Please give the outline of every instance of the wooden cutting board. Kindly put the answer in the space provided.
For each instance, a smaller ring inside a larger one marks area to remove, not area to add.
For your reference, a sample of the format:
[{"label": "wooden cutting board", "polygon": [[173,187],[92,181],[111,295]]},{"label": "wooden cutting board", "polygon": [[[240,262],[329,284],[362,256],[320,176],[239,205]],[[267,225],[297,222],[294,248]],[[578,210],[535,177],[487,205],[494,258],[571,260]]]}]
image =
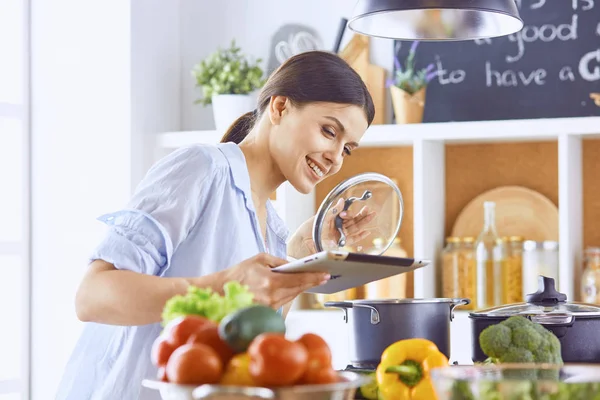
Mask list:
[{"label": "wooden cutting board", "polygon": [[369,37],[359,34],[355,34],[346,46],[341,51],[339,55],[359,74],[365,83],[370,93],[374,103],[375,109],[375,116],[373,124],[386,124],[386,89],[385,85],[387,69],[370,63],[370,52]]},{"label": "wooden cutting board", "polygon": [[491,201],[496,203],[496,228],[499,236],[522,236],[527,240],[543,241],[548,240],[558,241],[559,232],[558,219],[558,209],[552,201],[538,192],[524,187],[516,186],[503,186],[483,193],[470,201],[458,216],[453,227],[451,235],[461,237],[477,237],[484,225],[484,210],[483,205],[485,201]]}]

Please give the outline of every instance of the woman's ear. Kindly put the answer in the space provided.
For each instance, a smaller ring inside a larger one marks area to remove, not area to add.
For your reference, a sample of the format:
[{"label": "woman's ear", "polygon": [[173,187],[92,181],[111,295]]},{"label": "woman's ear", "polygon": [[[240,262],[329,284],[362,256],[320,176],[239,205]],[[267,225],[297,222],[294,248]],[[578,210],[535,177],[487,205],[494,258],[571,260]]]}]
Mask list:
[{"label": "woman's ear", "polygon": [[278,125],[280,123],[284,113],[290,106],[290,102],[288,98],[284,96],[271,96],[270,102],[268,108],[270,122],[274,125]]}]

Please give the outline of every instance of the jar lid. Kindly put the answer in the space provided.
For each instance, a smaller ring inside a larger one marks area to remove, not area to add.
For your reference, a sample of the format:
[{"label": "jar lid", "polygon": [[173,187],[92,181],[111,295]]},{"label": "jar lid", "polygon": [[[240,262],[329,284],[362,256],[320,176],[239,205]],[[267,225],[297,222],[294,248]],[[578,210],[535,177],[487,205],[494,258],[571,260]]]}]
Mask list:
[{"label": "jar lid", "polygon": [[538,281],[538,291],[526,296],[526,302],[500,306],[470,313],[474,318],[483,317],[508,317],[517,315],[528,316],[544,316],[544,319],[554,319],[559,320],[564,317],[570,317],[574,316],[585,317],[595,317],[600,316],[600,307],[590,304],[573,302],[568,304],[566,294],[556,291],[554,279],[543,276],[539,276]]},{"label": "jar lid", "polygon": [[[313,238],[317,252],[324,251],[330,251],[349,250],[354,252],[381,255],[391,246],[399,231],[403,216],[403,200],[402,195],[398,187],[390,178],[378,173],[364,173],[352,177],[338,184],[325,198],[321,204],[315,218],[313,228]],[[341,218],[340,213],[347,212],[347,217]]]},{"label": "jar lid", "polygon": [[527,251],[543,250],[550,251],[557,251],[558,249],[558,242],[554,241],[541,241],[537,242],[532,240],[526,240],[524,243],[524,250]]}]

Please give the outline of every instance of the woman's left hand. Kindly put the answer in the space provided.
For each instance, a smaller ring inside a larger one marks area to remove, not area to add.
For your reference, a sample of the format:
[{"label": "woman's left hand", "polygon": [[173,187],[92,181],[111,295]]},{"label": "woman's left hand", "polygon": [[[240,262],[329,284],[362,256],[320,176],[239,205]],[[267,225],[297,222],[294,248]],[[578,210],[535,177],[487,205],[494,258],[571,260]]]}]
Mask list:
[{"label": "woman's left hand", "polygon": [[[350,246],[365,239],[370,235],[370,231],[366,228],[367,224],[373,220],[376,215],[375,211],[369,210],[368,206],[363,206],[357,214],[352,214],[346,211],[339,212],[343,209],[344,203],[344,199],[340,198],[337,203],[329,212],[323,225],[323,230],[322,237],[338,240],[340,235],[335,225],[335,217],[339,214],[343,221],[343,230],[346,240],[346,246]],[[292,236],[288,244],[288,256],[298,259],[316,253],[316,247],[312,235],[315,215],[303,223]]]}]

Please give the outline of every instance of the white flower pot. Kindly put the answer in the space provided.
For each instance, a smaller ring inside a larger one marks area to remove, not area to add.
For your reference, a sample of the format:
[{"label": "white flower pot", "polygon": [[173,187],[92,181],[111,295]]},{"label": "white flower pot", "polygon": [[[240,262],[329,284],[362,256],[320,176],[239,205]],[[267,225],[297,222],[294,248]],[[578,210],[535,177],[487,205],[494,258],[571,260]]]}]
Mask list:
[{"label": "white flower pot", "polygon": [[250,94],[243,95],[239,94],[222,94],[213,96],[212,99],[213,112],[216,128],[218,131],[225,132],[234,121],[242,115],[256,108],[256,95]]}]

